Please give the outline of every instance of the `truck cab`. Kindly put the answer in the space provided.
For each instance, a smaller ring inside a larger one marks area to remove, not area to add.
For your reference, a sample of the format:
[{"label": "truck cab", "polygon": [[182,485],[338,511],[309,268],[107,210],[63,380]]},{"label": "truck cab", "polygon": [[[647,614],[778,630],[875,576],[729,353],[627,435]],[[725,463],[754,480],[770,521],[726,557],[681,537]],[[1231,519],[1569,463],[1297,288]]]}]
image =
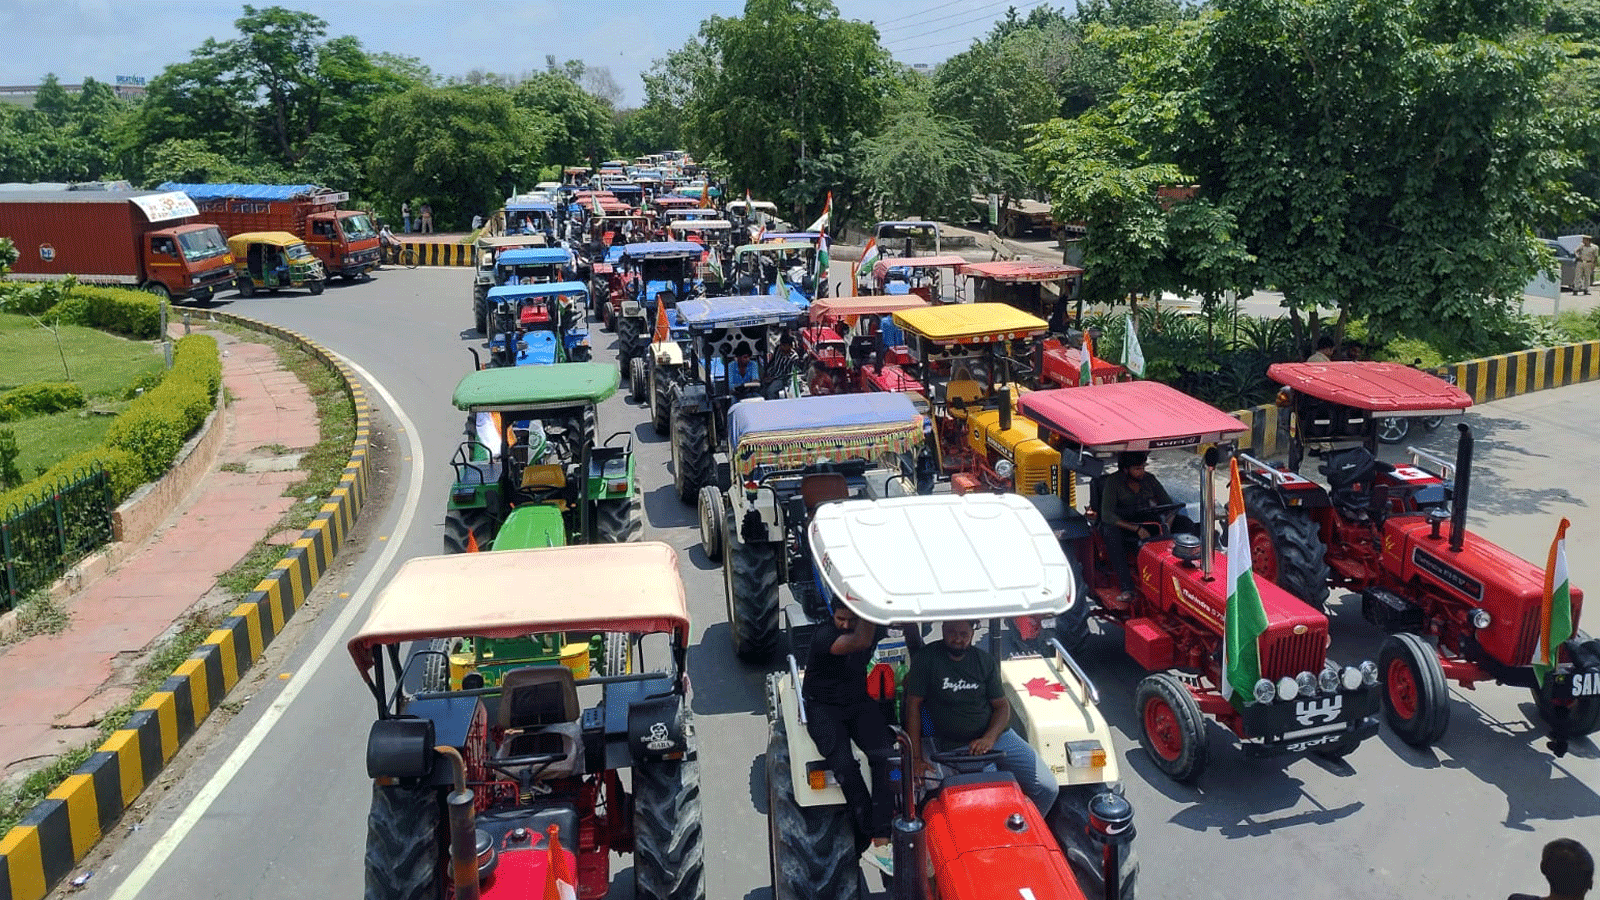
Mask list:
[{"label": "truck cab", "polygon": [[321,261],[330,275],[338,275],[348,280],[363,276],[378,265],[380,252],[377,232],[367,212],[330,210],[307,215],[304,239],[308,247]]}]

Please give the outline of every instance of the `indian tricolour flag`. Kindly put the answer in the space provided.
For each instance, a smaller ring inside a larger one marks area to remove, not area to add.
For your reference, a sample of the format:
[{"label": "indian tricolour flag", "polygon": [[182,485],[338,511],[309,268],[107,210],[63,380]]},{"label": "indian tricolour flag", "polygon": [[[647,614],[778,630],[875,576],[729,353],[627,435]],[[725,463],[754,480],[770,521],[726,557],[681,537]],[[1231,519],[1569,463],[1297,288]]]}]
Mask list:
[{"label": "indian tricolour flag", "polygon": [[1080,384],[1085,386],[1093,384],[1093,342],[1090,333],[1085,331],[1082,338],[1082,345],[1080,355]]},{"label": "indian tricolour flag", "polygon": [[832,199],[831,190],[827,194],[824,208],[819,218],[815,220],[807,230],[817,232],[826,231],[831,221],[831,215]]},{"label": "indian tricolour flag", "polygon": [[882,254],[876,242],[876,238],[871,238],[864,247],[862,255],[857,267],[855,279],[858,286],[862,284],[864,279],[870,283],[872,270],[878,260],[882,258]]},{"label": "indian tricolour flag", "polygon": [[1559,647],[1573,636],[1574,628],[1565,545],[1565,535],[1570,522],[1563,517],[1558,526],[1558,530],[1550,549],[1545,578],[1544,600],[1542,607],[1540,639],[1531,662],[1538,683],[1542,688],[1546,676],[1555,669],[1559,661]]},{"label": "indian tricolour flag", "polygon": [[1230,488],[1228,509],[1227,576],[1228,592],[1225,615],[1225,636],[1222,661],[1223,675],[1221,690],[1226,700],[1236,692],[1252,699],[1255,684],[1262,678],[1259,644],[1260,636],[1267,631],[1268,621],[1255,579],[1251,559],[1248,528],[1244,507],[1237,458],[1230,458]]}]

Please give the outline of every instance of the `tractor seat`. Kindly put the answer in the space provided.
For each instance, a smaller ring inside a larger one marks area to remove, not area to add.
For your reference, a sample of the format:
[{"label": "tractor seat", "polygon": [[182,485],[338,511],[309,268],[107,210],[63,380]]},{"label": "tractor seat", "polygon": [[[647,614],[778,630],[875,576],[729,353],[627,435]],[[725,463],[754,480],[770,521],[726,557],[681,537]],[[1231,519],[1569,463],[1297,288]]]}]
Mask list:
[{"label": "tractor seat", "polygon": [[566,475],[563,467],[556,464],[539,464],[526,466],[519,486],[524,489],[563,488],[567,485]]},{"label": "tractor seat", "polygon": [[583,774],[582,710],[578,698],[573,670],[563,665],[541,665],[514,669],[506,673],[501,682],[501,694],[496,725],[504,735],[495,757],[500,759],[537,754],[561,754],[561,759],[547,766],[536,768],[535,777],[564,777]]},{"label": "tractor seat", "polygon": [[984,395],[983,387],[974,379],[957,377],[949,382],[946,391],[946,403],[952,417],[959,418],[965,418],[966,408],[959,408],[956,402],[958,399],[967,407],[980,402]]},{"label": "tractor seat", "polygon": [[849,499],[849,487],[846,477],[839,473],[816,473],[803,476],[800,487],[800,494],[808,514],[814,512],[817,507],[826,502]]}]

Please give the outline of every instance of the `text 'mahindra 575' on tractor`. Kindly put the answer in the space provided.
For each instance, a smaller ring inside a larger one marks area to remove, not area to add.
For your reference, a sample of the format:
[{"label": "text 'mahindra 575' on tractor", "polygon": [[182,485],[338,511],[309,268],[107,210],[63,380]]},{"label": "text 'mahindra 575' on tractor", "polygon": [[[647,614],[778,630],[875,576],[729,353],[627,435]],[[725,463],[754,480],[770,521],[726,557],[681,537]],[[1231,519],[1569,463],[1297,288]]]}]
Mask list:
[{"label": "text 'mahindra 575' on tractor", "polygon": [[[1133,851],[1133,811],[1120,792],[1118,758],[1092,682],[1060,643],[1022,636],[1039,617],[1065,614],[1078,600],[1072,570],[1048,524],[1029,502],[1013,495],[943,495],[833,501],[818,506],[808,529],[809,550],[829,607],[842,603],[867,623],[923,628],[946,620],[981,620],[985,642],[997,658],[1013,725],[1050,769],[1061,789],[1046,815],[1024,794],[1010,773],[969,771],[993,759],[935,752],[933,760],[957,769],[931,785],[912,777],[897,778],[891,897],[948,900],[1003,897],[1132,900],[1139,866]],[[861,869],[843,793],[808,734],[802,701],[803,665],[811,624],[791,628],[788,666],[768,678],[769,741],[766,764],[774,900],[820,897],[851,899],[861,896]],[[874,680],[887,706],[901,701],[898,676]],[[909,738],[898,733],[896,767],[910,754]],[[867,779],[868,763],[858,749],[855,759]]]},{"label": "text 'mahindra 575' on tractor", "polygon": [[[378,708],[365,751],[367,774],[374,779],[365,855],[365,900],[398,900],[544,897],[562,882],[583,898],[603,898],[609,890],[611,853],[632,853],[633,897],[667,900],[702,900],[706,896],[699,771],[686,673],[689,620],[675,552],[662,543],[507,551],[418,558],[405,562],[374,600],[367,621],[347,646]],[[530,665],[507,673],[497,686],[454,690],[427,677],[435,639],[464,637],[506,641],[543,633],[617,632],[629,636],[622,674],[580,677],[566,665]],[[540,591],[484,590],[485,585],[539,583]]]},{"label": "text 'mahindra 575' on tractor", "polygon": [[[1380,652],[1388,724],[1405,742],[1423,747],[1441,740],[1449,722],[1448,680],[1468,688],[1483,680],[1530,689],[1557,753],[1564,753],[1568,739],[1593,733],[1600,724],[1600,642],[1576,631],[1582,604],[1582,590],[1571,589],[1573,637],[1559,647],[1559,666],[1540,684],[1531,665],[1542,637],[1545,571],[1466,529],[1473,444],[1470,428],[1462,423],[1454,462],[1412,447],[1407,466],[1377,460],[1379,418],[1458,416],[1473,402],[1462,390],[1427,372],[1388,362],[1273,364],[1268,375],[1288,388],[1294,415],[1288,466],[1283,470],[1249,458],[1247,495],[1253,556],[1259,574],[1319,606],[1334,586],[1359,595],[1364,617],[1390,634]],[[1306,453],[1319,454],[1326,488],[1297,473]]]},{"label": "text 'mahindra 575' on tractor", "polygon": [[[1233,731],[1248,756],[1311,752],[1341,758],[1378,730],[1377,668],[1371,662],[1341,666],[1328,657],[1329,631],[1326,615],[1273,584],[1258,584],[1267,623],[1257,642],[1261,676],[1252,695],[1223,695],[1222,651],[1229,591],[1224,554],[1215,550],[1214,469],[1223,456],[1215,447],[1207,454],[1201,479],[1200,535],[1174,534],[1167,528],[1129,553],[1135,588],[1124,601],[1100,523],[1106,460],[1123,451],[1195,450],[1203,446],[1231,441],[1247,427],[1237,418],[1158,382],[1138,381],[1052,389],[1022,395],[1018,410],[1037,424],[1039,437],[1061,452],[1061,467],[1089,480],[1087,509],[1051,509],[1052,524],[1084,571],[1088,602],[1057,618],[1056,631],[1070,650],[1087,637],[1090,616],[1121,626],[1126,652],[1151,673],[1139,683],[1135,700],[1144,743],[1154,763],[1176,781],[1198,780],[1208,763],[1207,715]],[[1167,508],[1168,523],[1177,509]]]}]

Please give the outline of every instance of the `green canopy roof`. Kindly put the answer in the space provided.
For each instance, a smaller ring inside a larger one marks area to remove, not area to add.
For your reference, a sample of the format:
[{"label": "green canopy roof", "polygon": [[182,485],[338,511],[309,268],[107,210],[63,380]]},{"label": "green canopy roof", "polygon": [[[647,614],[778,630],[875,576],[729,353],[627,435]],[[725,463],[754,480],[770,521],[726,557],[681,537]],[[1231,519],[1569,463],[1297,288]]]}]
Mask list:
[{"label": "green canopy roof", "polygon": [[491,368],[470,373],[459,382],[454,392],[453,403],[458,409],[469,411],[519,411],[543,406],[574,405],[580,403],[598,403],[614,394],[619,384],[619,368],[613,363],[575,362],[550,365]]}]

